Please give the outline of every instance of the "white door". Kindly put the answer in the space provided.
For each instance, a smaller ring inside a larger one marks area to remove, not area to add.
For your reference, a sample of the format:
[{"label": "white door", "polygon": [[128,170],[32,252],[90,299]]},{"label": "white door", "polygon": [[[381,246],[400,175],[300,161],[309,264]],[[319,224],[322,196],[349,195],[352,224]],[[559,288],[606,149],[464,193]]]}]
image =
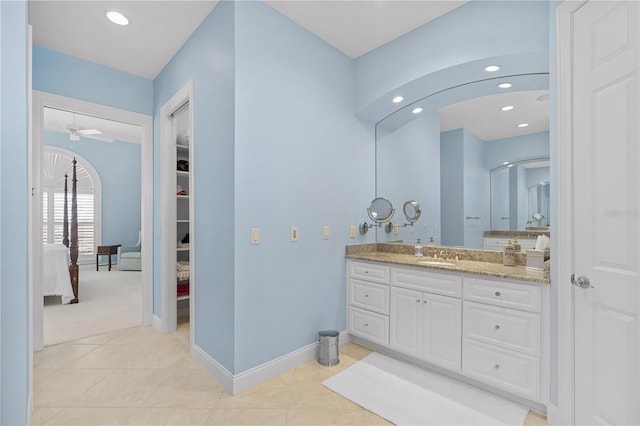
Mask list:
[{"label": "white door", "polygon": [[462,304],[460,299],[427,293],[423,293],[422,298],[423,302],[422,321],[422,355],[423,359],[446,368],[459,371],[461,367],[461,338]]},{"label": "white door", "polygon": [[575,386],[574,411],[575,424],[640,424],[640,346],[638,316],[639,308],[640,178],[638,54],[639,7],[637,1],[590,1],[574,12],[573,55],[573,116],[574,174],[573,178],[574,226],[574,274],[586,288],[574,287]]},{"label": "white door", "polygon": [[391,288],[390,330],[390,347],[397,350],[413,356],[419,357],[421,353],[421,327],[420,329],[422,310],[422,305],[421,292],[399,288]]}]

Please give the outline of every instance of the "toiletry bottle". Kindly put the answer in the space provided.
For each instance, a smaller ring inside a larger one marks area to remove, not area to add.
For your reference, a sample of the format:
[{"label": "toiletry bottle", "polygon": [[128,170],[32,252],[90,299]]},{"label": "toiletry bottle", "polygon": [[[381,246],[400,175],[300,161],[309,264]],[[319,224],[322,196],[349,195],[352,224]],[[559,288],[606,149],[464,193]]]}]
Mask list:
[{"label": "toiletry bottle", "polygon": [[417,238],[417,242],[414,248],[415,252],[415,256],[423,256],[423,248],[421,244],[421,240]]},{"label": "toiletry bottle", "polygon": [[517,252],[515,253],[521,252],[521,244],[517,241],[519,240],[515,239],[513,240],[514,252]]},{"label": "toiletry bottle", "polygon": [[508,240],[504,247],[503,258],[503,264],[506,266],[515,266],[515,255],[514,248],[513,244],[511,240]]}]

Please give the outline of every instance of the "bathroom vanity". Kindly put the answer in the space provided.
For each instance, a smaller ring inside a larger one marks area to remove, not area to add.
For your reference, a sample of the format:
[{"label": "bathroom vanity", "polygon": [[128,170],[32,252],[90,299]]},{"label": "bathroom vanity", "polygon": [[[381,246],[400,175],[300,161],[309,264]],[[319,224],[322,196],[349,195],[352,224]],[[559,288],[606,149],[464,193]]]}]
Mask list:
[{"label": "bathroom vanity", "polygon": [[433,369],[514,397],[539,410],[543,410],[548,398],[549,354],[549,285],[548,272],[526,270],[524,256],[520,254],[515,267],[502,266],[500,252],[425,246],[425,256],[413,256],[413,245],[374,243],[347,247],[347,329],[354,341],[390,355]]}]

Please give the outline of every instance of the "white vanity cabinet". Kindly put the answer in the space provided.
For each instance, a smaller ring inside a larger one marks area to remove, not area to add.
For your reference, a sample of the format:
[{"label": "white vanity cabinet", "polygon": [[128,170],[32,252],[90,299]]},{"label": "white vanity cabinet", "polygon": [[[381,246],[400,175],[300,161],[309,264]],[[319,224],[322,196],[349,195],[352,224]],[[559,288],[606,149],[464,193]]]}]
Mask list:
[{"label": "white vanity cabinet", "polygon": [[543,298],[541,286],[464,277],[463,296],[463,332],[462,369],[464,374],[530,398],[540,400],[542,386],[541,373],[543,366],[541,359],[543,340],[541,311]]},{"label": "white vanity cabinet", "polygon": [[348,299],[347,318],[347,329],[350,334],[370,341],[383,346],[389,346],[389,295],[390,291],[389,282],[390,270],[388,266],[364,262],[348,261],[347,266]]},{"label": "white vanity cabinet", "polygon": [[458,373],[462,379],[469,378],[542,404],[548,399],[549,350],[548,336],[549,296],[548,285],[486,277],[453,271],[436,272],[427,268],[385,264],[347,259],[347,327],[351,336],[389,353],[404,356]]},{"label": "white vanity cabinet", "polygon": [[390,348],[425,361],[456,371],[460,371],[461,349],[461,324],[462,304],[460,299],[461,293],[461,278],[452,275],[432,273],[427,271],[414,269],[392,268],[391,275],[390,340]]}]

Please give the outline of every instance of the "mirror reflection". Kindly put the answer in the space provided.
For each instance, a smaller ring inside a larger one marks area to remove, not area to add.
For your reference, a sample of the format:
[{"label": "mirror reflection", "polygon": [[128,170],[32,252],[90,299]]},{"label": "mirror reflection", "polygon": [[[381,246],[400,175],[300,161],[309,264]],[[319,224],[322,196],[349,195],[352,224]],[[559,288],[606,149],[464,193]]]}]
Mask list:
[{"label": "mirror reflection", "polygon": [[549,134],[548,73],[537,73],[486,79],[448,89],[428,96],[397,111],[376,125],[376,182],[378,194],[383,194],[393,203],[401,203],[405,200],[420,199],[426,203],[419,221],[412,227],[396,229],[392,234],[377,233],[377,241],[401,240],[411,245],[418,237],[428,242],[431,238],[439,245],[485,248],[485,237],[495,231],[549,230]]}]

